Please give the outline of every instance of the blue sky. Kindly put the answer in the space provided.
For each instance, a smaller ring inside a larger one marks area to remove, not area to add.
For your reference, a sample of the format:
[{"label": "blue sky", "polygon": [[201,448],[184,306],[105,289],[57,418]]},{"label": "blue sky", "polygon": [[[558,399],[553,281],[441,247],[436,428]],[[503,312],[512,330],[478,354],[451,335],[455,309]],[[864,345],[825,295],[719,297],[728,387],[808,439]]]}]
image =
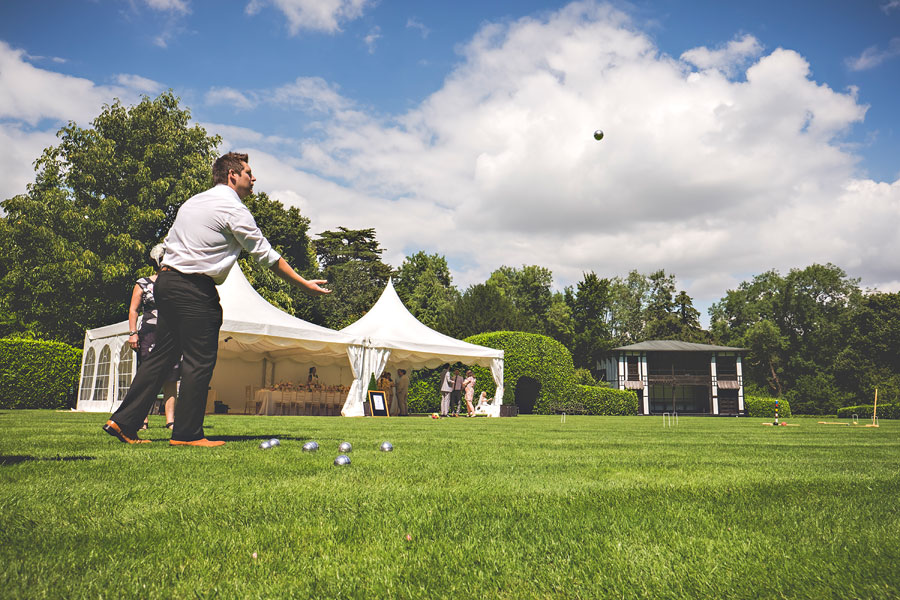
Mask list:
[{"label": "blue sky", "polygon": [[[576,283],[585,270],[608,276],[665,268],[703,309],[739,282],[771,268],[782,270],[830,260],[870,287],[897,291],[900,218],[900,0],[757,2],[646,0],[627,2],[405,2],[354,0],[249,0],[219,3],[190,0],[3,2],[0,33],[0,154],[11,171],[0,185],[3,199],[22,192],[32,176],[31,163],[69,118],[85,125],[115,96],[128,103],[171,87],[203,127],[224,137],[223,148],[249,151],[260,189],[309,215],[313,234],[337,226],[374,227],[392,265],[418,250],[446,255],[459,287],[481,282],[500,265],[538,264],[553,269],[557,287]],[[601,143],[589,137],[598,126],[608,133]]]}]

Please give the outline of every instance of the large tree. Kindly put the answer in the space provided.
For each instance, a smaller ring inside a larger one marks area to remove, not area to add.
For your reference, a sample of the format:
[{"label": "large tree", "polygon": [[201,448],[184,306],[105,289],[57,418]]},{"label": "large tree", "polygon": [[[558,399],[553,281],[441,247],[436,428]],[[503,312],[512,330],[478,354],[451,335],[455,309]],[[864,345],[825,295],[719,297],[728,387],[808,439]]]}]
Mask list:
[{"label": "large tree", "polygon": [[667,275],[664,270],[659,270],[650,274],[648,278],[649,288],[647,303],[644,310],[645,334],[648,339],[679,339],[680,329],[679,320],[675,313],[676,306],[675,297],[676,284],[674,275]]},{"label": "large tree", "polygon": [[[296,207],[285,208],[281,202],[271,199],[265,192],[249,196],[243,200],[254,217],[261,230],[272,245],[298,273],[309,279],[318,278],[318,264],[308,233],[309,219],[303,216]],[[250,282],[266,300],[285,311],[305,320],[318,324],[324,324],[323,306],[330,301],[330,297],[310,296],[276,276],[273,272],[248,257],[247,252],[242,252],[240,264]]]},{"label": "large tree", "polygon": [[480,333],[499,331],[522,331],[523,318],[510,299],[500,292],[498,287],[486,283],[473,285],[465,291],[459,299],[446,314],[440,330],[449,335],[461,339]]},{"label": "large tree", "polygon": [[645,340],[645,314],[644,310],[647,303],[650,286],[648,278],[637,271],[633,269],[625,279],[617,277],[612,280],[610,288],[610,324],[611,334],[615,344],[624,345],[635,343]]},{"label": "large tree", "polygon": [[374,228],[354,230],[343,227],[334,230],[322,232],[314,243],[324,278],[328,280],[332,294],[320,302],[326,326],[337,329],[343,328],[359,319],[374,305],[387,283],[392,271],[390,266],[381,261],[383,250],[378,243]]},{"label": "large tree", "polygon": [[203,128],[190,123],[190,111],[180,108],[178,99],[168,92],[154,99],[145,98],[138,104],[127,108],[117,101],[105,107],[86,129],[71,121],[57,133],[61,143],[45,150],[35,164],[35,180],[24,193],[1,202],[5,213],[0,220],[0,308],[4,314],[0,326],[0,335],[22,333],[79,345],[86,329],[123,319],[127,313],[127,302],[136,277],[149,272],[148,251],[165,235],[181,203],[211,185],[210,167],[220,138],[208,135]]},{"label": "large tree", "polygon": [[445,257],[436,254],[430,255],[421,251],[411,256],[408,256],[394,275],[394,284],[398,295],[410,311],[419,321],[432,328],[440,328],[445,316],[459,297],[459,293],[452,284],[452,278]]},{"label": "large tree", "polygon": [[519,323],[518,330],[549,335],[554,328],[558,330],[562,324],[564,329],[569,326],[557,322],[565,314],[558,305],[553,316],[557,321],[552,326],[547,317],[554,298],[551,288],[552,282],[552,272],[548,269],[535,265],[524,265],[521,269],[506,266],[502,266],[491,274],[486,283],[498,290],[500,294],[510,302],[516,314],[512,321]]},{"label": "large tree", "polygon": [[872,293],[864,296],[850,316],[849,329],[846,345],[837,358],[835,368],[840,382],[850,395],[851,404],[870,404],[873,400],[877,388],[879,403],[900,403],[900,293]]},{"label": "large tree", "polygon": [[567,302],[571,308],[574,325],[574,338],[571,347],[575,367],[595,369],[598,361],[605,351],[609,350],[613,345],[609,321],[611,308],[611,281],[605,278],[601,279],[593,271],[585,274],[574,290],[566,289]]},{"label": "large tree", "polygon": [[718,342],[750,348],[746,377],[751,383],[777,394],[781,393],[791,401],[792,410],[799,413],[832,413],[850,399],[846,386],[837,377],[836,360],[846,346],[851,316],[862,298],[857,279],[849,278],[843,270],[832,264],[821,265],[815,264],[803,269],[793,269],[784,277],[774,270],[764,273],[728,292],[724,298],[710,308],[712,330]]}]

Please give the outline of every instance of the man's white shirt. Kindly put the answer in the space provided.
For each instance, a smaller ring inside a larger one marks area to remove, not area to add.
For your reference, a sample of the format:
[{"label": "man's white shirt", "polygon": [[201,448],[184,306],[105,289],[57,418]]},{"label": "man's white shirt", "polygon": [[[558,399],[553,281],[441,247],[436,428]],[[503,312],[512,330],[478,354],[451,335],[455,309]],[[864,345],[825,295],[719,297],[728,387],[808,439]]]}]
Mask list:
[{"label": "man's white shirt", "polygon": [[235,191],[225,184],[219,184],[209,190],[193,196],[180,207],[173,224],[165,240],[165,252],[162,264],[183,273],[208,275],[218,284],[224,282],[243,248],[263,266],[270,267],[279,260],[280,254],[273,249],[260,230],[248,208],[243,204]]}]

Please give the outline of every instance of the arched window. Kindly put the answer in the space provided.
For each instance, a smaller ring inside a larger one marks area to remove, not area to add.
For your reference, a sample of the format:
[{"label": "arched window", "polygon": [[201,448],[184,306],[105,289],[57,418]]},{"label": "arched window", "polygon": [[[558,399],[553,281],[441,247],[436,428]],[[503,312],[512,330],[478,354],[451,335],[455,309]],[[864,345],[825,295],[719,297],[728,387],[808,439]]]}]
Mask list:
[{"label": "arched window", "polygon": [[98,401],[102,402],[107,400],[109,385],[109,374],[111,353],[109,345],[105,345],[101,351],[97,365],[97,371],[94,389],[94,393],[93,397],[94,401]]},{"label": "arched window", "polygon": [[132,378],[133,351],[127,342],[123,344],[119,354],[117,397],[116,399],[120,401],[123,400],[130,386]]},{"label": "arched window", "polygon": [[85,357],[80,391],[79,402],[88,401],[91,395],[95,362],[95,353],[93,348],[89,348]]}]

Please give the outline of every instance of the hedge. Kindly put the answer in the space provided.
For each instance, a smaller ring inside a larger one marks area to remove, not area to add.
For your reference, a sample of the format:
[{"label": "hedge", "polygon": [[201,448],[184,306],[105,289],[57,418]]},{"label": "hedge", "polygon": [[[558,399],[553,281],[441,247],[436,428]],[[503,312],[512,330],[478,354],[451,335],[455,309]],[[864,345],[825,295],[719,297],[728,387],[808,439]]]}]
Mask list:
[{"label": "hedge", "polygon": [[[776,398],[764,397],[746,396],[744,402],[748,417],[755,417],[774,418],[774,411]],[[778,399],[779,418],[786,418],[792,416],[789,402],[785,399]]]},{"label": "hedge", "polygon": [[638,415],[638,398],[635,392],[630,390],[623,390],[594,386],[576,384],[571,395],[554,403],[552,407],[554,412],[563,412],[570,414],[603,415],[611,416],[632,415]]},{"label": "hedge", "polygon": [[407,401],[409,413],[431,413],[439,411],[440,399],[439,386],[440,380],[443,370],[432,370],[414,371],[411,375]]},{"label": "hedge", "polygon": [[[429,413],[440,412],[440,386],[444,368],[437,369],[424,369],[412,372],[410,379],[410,385],[407,399],[409,412],[414,413]],[[461,363],[451,364],[451,371],[458,368],[464,376],[466,370],[472,370],[476,380],[474,399],[473,404],[476,404],[481,392],[486,390],[488,397],[494,397],[496,388],[489,370],[474,366],[470,367]],[[512,403],[505,393],[504,404]],[[452,405],[451,411],[456,411],[456,405]],[[465,410],[464,406],[461,411]]]},{"label": "hedge", "polygon": [[6,338],[0,340],[0,408],[6,409],[19,408],[66,408],[69,393],[78,389],[78,380],[81,363],[82,351],[60,342]]},{"label": "hedge", "polygon": [[[840,408],[837,413],[837,418],[851,418],[855,413],[860,420],[871,419],[873,414],[874,405],[860,405]],[[878,419],[900,419],[900,404],[895,403],[893,404],[879,404],[877,412]]]},{"label": "hedge", "polygon": [[[466,342],[503,350],[504,354],[504,405],[515,404],[515,392],[517,383],[521,377],[529,377],[539,382],[540,388],[533,410],[534,414],[550,414],[554,412],[554,403],[571,396],[574,388],[574,367],[571,353],[564,345],[549,337],[531,333],[503,331],[479,334],[465,338]],[[476,399],[483,388],[491,398],[494,394],[495,386],[489,369],[482,367],[471,367],[478,382],[486,384],[480,389],[476,384]]]},{"label": "hedge", "polygon": [[[504,405],[515,405],[515,389],[520,377],[528,376],[539,382],[540,388],[533,412],[547,414],[554,412],[554,403],[572,396],[575,376],[571,354],[562,344],[546,336],[520,332],[493,332],[470,336],[464,341],[484,346],[504,350]],[[408,399],[409,412],[425,413],[438,412],[440,403],[440,381],[443,373],[442,369],[423,369],[412,373]],[[474,400],[478,399],[483,390],[491,398],[496,396],[496,386],[489,368],[456,363],[450,367],[462,370],[471,369],[476,379]]]}]

